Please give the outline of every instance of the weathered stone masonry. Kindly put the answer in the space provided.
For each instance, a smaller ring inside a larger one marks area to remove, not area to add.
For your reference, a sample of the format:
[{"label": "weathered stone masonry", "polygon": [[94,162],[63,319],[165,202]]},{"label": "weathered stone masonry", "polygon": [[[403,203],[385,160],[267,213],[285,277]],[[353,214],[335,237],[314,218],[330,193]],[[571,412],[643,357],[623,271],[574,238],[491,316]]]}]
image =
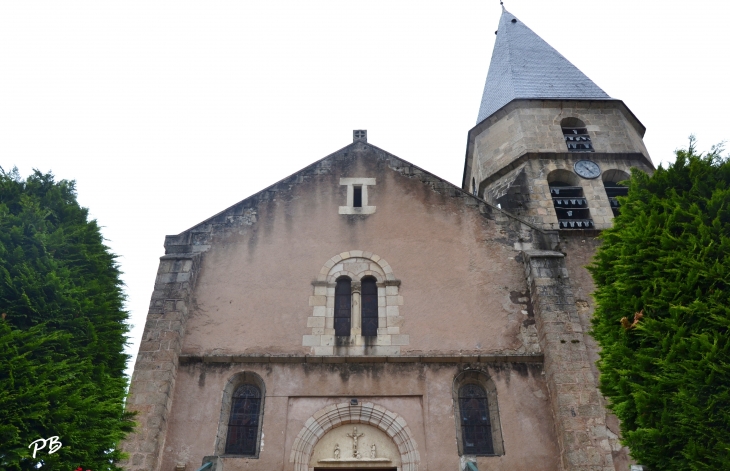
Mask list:
[{"label": "weathered stone masonry", "polygon": [[127,405],[127,411],[137,412],[135,432],[122,443],[121,449],[129,455],[129,459],[119,464],[131,471],[151,471],[159,468],[167,427],[167,422],[171,407],[179,356],[189,310],[189,305],[200,261],[200,254],[174,254],[161,257],[143,336],[136,362]]},{"label": "weathered stone masonry", "polygon": [[606,471],[614,469],[605,426],[605,414],[601,406],[587,354],[583,336],[562,254],[554,251],[558,244],[558,233],[541,230],[386,152],[364,143],[355,143],[305,169],[306,175],[295,175],[221,213],[178,236],[168,236],[165,246],[168,253],[161,259],[146,326],[135,368],[127,410],[137,411],[137,431],[122,444],[122,449],[131,456],[123,465],[128,471],[157,471],[161,465],[181,346],[201,258],[214,241],[239,227],[255,224],[259,205],[277,192],[288,189],[307,178],[329,173],[335,161],[349,159],[362,152],[372,153],[392,170],[410,178],[417,178],[437,192],[458,199],[495,223],[516,254],[522,251],[532,306],[534,310],[541,350],[545,355],[544,369],[549,387],[557,434],[564,469],[574,471]]},{"label": "weathered stone masonry", "polygon": [[559,252],[530,250],[524,252],[526,274],[537,325],[540,344],[544,355],[544,365],[563,466],[566,471],[615,471],[605,420],[606,414],[599,397],[584,340],[583,330],[577,311],[563,254]]}]

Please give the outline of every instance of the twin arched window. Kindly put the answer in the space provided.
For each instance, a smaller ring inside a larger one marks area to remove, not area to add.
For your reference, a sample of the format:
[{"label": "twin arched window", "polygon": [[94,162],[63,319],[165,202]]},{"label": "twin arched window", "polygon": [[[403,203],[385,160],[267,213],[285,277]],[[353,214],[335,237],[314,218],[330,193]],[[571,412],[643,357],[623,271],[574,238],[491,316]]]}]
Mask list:
[{"label": "twin arched window", "polygon": [[[376,279],[370,275],[361,279],[359,294],[356,286],[354,291],[352,281],[349,277],[343,276],[336,279],[334,317],[335,336],[350,336],[353,325],[359,324],[353,321],[353,316],[360,316],[361,331],[363,336],[377,336],[378,324],[378,291]],[[352,296],[356,293],[360,295],[361,312],[352,313]]]}]

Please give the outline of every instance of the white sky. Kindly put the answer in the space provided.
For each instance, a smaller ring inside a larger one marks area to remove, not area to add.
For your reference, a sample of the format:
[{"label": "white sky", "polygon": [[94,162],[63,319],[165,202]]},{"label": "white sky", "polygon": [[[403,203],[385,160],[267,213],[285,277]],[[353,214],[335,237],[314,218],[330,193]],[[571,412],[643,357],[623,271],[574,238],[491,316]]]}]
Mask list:
[{"label": "white sky", "polygon": [[[369,141],[458,185],[462,175],[467,133],[475,124],[501,10],[497,0],[408,1],[404,0],[332,1],[100,2],[21,2],[0,0],[0,165],[7,170],[16,165],[24,177],[34,168],[76,181],[80,201],[101,224],[109,245],[120,257],[133,325],[130,353],[136,354],[165,236],[187,228],[351,142],[353,129],[368,129]],[[506,0],[505,7],[571,61],[611,96],[623,100],[648,129],[644,139],[655,163],[672,161],[673,150],[686,144],[689,133],[695,133],[702,151],[728,138],[730,40],[727,33],[730,2],[715,0]]]}]

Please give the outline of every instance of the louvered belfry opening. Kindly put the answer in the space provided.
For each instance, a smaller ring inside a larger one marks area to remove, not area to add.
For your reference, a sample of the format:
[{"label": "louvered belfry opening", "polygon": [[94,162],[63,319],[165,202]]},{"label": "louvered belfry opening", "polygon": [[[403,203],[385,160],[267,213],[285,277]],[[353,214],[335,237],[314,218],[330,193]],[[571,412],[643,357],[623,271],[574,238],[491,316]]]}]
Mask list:
[{"label": "louvered belfry opening", "polygon": [[486,391],[480,386],[476,384],[469,384],[462,386],[459,390],[459,409],[461,420],[463,451],[464,455],[493,455],[494,453],[490,419]]},{"label": "louvered belfry opening", "polygon": [[609,200],[614,217],[618,216],[619,212],[620,204],[617,198],[619,196],[627,196],[629,188],[621,185],[617,182],[604,181],[604,187]]},{"label": "louvered belfry opening", "polygon": [[261,397],[261,393],[258,387],[252,384],[245,384],[237,388],[235,392],[232,400],[225,453],[230,454],[252,456],[256,454],[256,449],[259,424]]},{"label": "louvered belfry opening", "polygon": [[591,218],[586,199],[583,194],[583,189],[579,186],[572,186],[565,182],[556,181],[549,184],[551,195],[559,224],[559,229],[590,229],[595,227]]},{"label": "louvered belfry opening", "polygon": [[361,318],[362,324],[362,336],[377,336],[378,324],[378,290],[375,277],[368,276],[361,279],[361,296],[362,314]]},{"label": "louvered belfry opening", "polygon": [[567,148],[569,152],[594,152],[592,142],[585,125],[582,121],[576,118],[566,118],[561,121],[561,126]]},{"label": "louvered belfry opening", "polygon": [[347,277],[341,277],[336,280],[335,295],[334,322],[335,336],[350,336],[351,326],[351,305],[352,301],[351,284],[351,279]]}]

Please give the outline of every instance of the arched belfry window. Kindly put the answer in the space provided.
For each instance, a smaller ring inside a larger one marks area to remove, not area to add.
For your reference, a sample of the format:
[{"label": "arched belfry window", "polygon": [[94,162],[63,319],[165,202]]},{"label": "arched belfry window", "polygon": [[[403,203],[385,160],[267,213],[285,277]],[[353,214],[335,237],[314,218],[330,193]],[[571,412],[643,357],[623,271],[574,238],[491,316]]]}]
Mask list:
[{"label": "arched belfry window", "polygon": [[378,326],[378,290],[375,277],[367,276],[361,280],[361,288],[362,292],[361,296],[362,332],[362,336],[377,336]]},{"label": "arched belfry window", "polygon": [[457,441],[460,455],[484,456],[503,455],[504,451],[497,400],[497,391],[494,383],[484,372],[475,370],[467,370],[458,375],[454,380],[453,395],[455,410]]},{"label": "arched belfry window", "polygon": [[623,185],[619,182],[624,182],[630,179],[630,175],[628,173],[621,170],[614,169],[605,171],[602,176],[604,186],[614,217],[618,216],[620,204],[617,197],[622,196],[627,196],[629,190],[628,186]]},{"label": "arched belfry window", "polygon": [[561,126],[567,148],[569,152],[595,152],[585,124],[577,118],[570,117],[568,118],[564,118],[561,122]]},{"label": "arched belfry window", "polygon": [[343,276],[336,280],[335,295],[334,320],[335,336],[350,336],[351,328],[351,306],[352,302],[351,283],[351,278]]},{"label": "arched belfry window", "polygon": [[561,169],[551,171],[547,178],[553,203],[558,221],[558,229],[591,229],[595,227],[588,206],[588,202],[584,194],[579,178],[572,172]]},{"label": "arched belfry window", "polygon": [[480,386],[476,384],[468,384],[460,388],[459,393],[459,404],[461,415],[461,421],[463,448],[464,454],[477,455],[493,455],[494,453],[489,414],[487,396],[485,390]]}]

